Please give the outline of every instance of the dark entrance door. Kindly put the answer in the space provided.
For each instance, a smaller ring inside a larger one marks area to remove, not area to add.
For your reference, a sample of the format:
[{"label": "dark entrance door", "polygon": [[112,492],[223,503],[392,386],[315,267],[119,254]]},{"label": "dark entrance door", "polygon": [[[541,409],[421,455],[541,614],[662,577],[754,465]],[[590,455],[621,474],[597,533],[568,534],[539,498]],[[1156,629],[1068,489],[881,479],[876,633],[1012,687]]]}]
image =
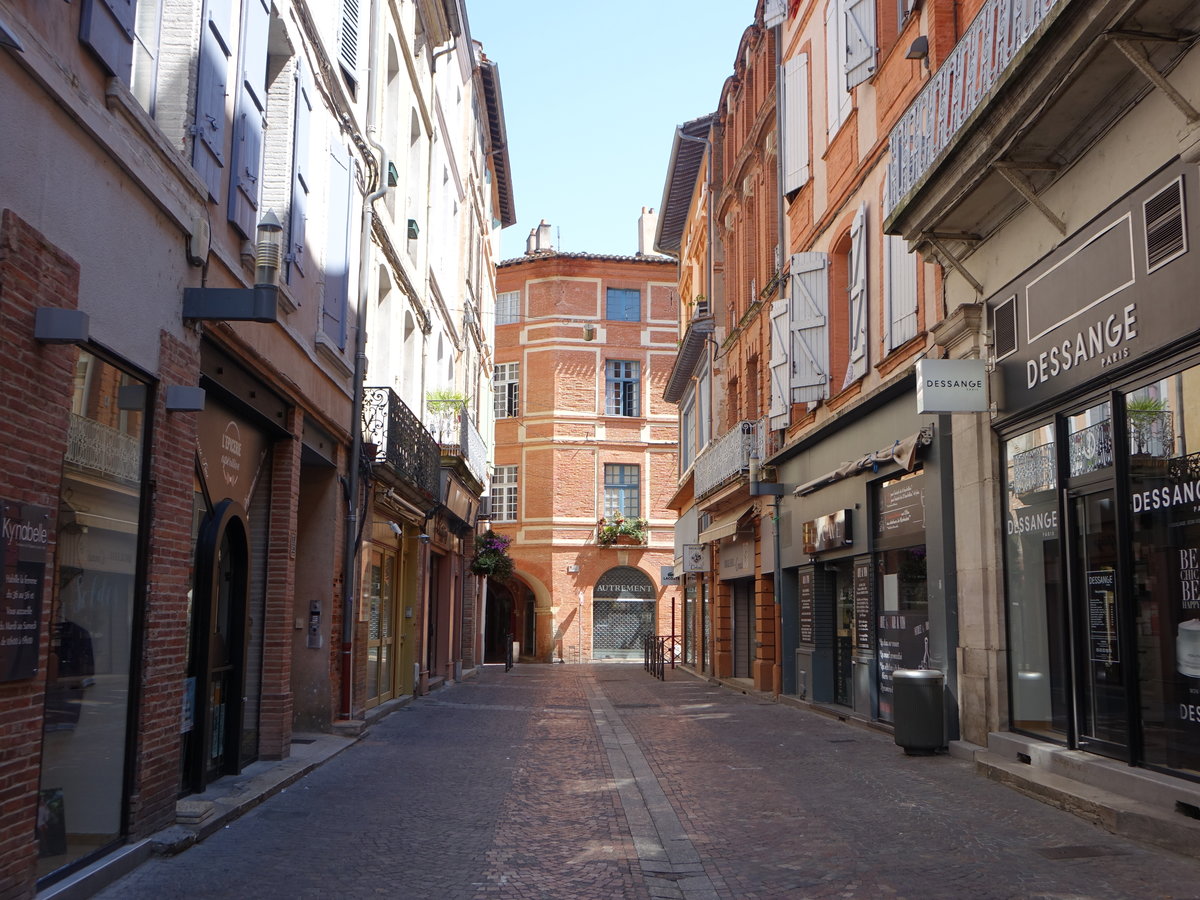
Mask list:
[{"label": "dark entrance door", "polygon": [[752,678],[751,666],[755,656],[755,624],[753,604],[753,583],[748,578],[731,582],[733,598],[733,658],[734,668],[733,677],[742,678]]},{"label": "dark entrance door", "polygon": [[249,544],[245,515],[238,503],[228,499],[218,503],[202,522],[197,546],[193,609],[191,682],[194,686],[194,723],[187,740],[185,784],[197,792],[218,778],[240,772],[240,746],[248,622]]},{"label": "dark entrance door", "polygon": [[1122,639],[1123,619],[1122,582],[1119,574],[1116,503],[1113,488],[1106,487],[1086,492],[1072,492],[1068,499],[1069,533],[1074,544],[1071,590],[1078,681],[1076,693],[1078,745],[1092,751],[1122,759],[1128,759],[1128,697],[1125,679],[1131,659]]}]

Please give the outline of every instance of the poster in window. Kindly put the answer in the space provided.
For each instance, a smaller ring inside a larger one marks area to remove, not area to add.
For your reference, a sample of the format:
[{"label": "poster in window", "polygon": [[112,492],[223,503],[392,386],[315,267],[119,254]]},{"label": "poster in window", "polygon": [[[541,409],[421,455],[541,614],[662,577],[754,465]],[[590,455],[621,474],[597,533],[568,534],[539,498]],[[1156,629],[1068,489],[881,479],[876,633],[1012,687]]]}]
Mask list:
[{"label": "poster in window", "polygon": [[49,532],[50,510],[44,507],[9,501],[0,501],[0,555],[3,567],[3,604],[0,608],[0,681],[14,681],[33,677],[38,671],[39,635]]},{"label": "poster in window", "polygon": [[853,592],[855,617],[856,651],[861,654],[869,654],[873,649],[871,626],[873,618],[872,589],[872,563],[870,558],[861,558],[854,561]]},{"label": "poster in window", "polygon": [[808,644],[814,643],[814,571],[810,568],[800,571],[798,590],[800,642]]}]

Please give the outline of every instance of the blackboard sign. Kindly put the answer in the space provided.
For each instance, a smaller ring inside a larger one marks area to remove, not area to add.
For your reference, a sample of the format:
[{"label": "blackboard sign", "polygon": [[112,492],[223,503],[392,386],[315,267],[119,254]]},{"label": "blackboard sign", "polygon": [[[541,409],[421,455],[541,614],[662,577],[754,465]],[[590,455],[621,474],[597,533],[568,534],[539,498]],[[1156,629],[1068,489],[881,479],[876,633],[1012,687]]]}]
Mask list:
[{"label": "blackboard sign", "polygon": [[873,649],[871,630],[872,619],[872,567],[870,558],[859,558],[854,563],[853,594],[856,625],[856,649],[862,653],[870,653]]},{"label": "blackboard sign", "polygon": [[0,500],[0,555],[3,561],[3,602],[0,606],[0,681],[12,681],[30,678],[37,674],[41,614],[49,533],[49,510],[43,507]]},{"label": "blackboard sign", "polygon": [[813,644],[815,639],[814,630],[814,571],[810,568],[799,571],[799,577],[798,596],[799,600],[799,627],[801,643]]}]

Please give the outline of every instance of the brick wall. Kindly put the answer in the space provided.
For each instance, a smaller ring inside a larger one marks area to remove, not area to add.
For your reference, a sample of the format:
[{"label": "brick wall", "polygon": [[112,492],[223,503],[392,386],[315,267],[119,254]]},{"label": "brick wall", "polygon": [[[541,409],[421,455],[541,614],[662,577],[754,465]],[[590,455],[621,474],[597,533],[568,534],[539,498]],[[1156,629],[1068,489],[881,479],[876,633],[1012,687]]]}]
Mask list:
[{"label": "brick wall", "polygon": [[[0,396],[0,414],[5,424],[0,483],[0,498],[49,508],[48,531],[54,541],[62,461],[67,444],[73,368],[79,352],[72,346],[42,345],[33,340],[35,310],[40,307],[76,308],[78,300],[79,268],[75,262],[7,208],[0,215],[0,343],[5,361],[5,390]],[[39,633],[39,674],[31,679],[0,683],[0,756],[4,766],[0,786],[0,898],[32,897],[37,851],[34,836],[38,790],[48,631],[54,546],[49,547]]]}]

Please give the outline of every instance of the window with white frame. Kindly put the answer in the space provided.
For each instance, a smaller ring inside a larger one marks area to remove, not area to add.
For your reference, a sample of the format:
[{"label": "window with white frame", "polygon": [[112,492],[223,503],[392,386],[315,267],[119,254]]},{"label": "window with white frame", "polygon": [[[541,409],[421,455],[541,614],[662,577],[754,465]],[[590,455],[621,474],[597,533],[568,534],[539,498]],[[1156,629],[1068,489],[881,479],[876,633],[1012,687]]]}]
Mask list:
[{"label": "window with white frame", "polygon": [[494,402],[494,417],[498,419],[519,416],[519,362],[510,362],[496,364],[493,380]]},{"label": "window with white frame", "polygon": [[515,521],[517,517],[518,479],[518,466],[513,465],[497,466],[494,471],[491,486],[491,520],[495,522],[508,522]]},{"label": "window with white frame", "polygon": [[496,301],[496,325],[514,324],[518,321],[520,304],[520,291],[515,291],[498,293]]},{"label": "window with white frame", "polygon": [[640,515],[640,466],[631,464],[604,464],[604,514],[606,518],[613,518],[619,515],[625,517],[635,517]]},{"label": "window with white frame", "polygon": [[641,293],[638,289],[606,288],[606,309],[605,318],[609,320],[637,322],[641,320]]},{"label": "window with white frame", "polygon": [[640,375],[640,363],[636,361],[610,360],[606,362],[606,414],[613,416],[628,416],[635,417],[639,415]]}]

